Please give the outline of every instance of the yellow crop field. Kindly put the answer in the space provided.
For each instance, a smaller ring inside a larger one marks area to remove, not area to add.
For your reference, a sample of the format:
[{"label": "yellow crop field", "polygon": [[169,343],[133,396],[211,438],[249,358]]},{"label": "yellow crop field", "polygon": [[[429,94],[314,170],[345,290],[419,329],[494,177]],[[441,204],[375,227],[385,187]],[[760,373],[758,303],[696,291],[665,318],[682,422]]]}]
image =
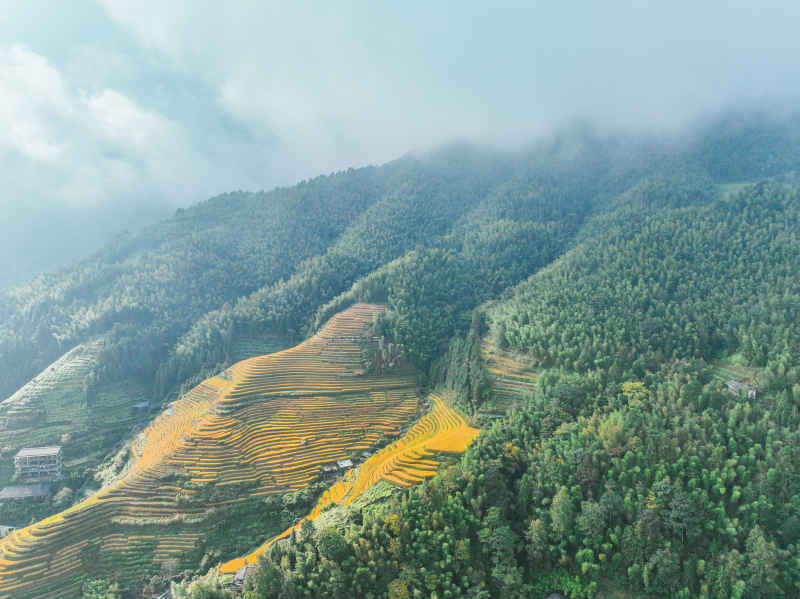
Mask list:
[{"label": "yellow crop field", "polygon": [[[240,362],[219,375],[208,379],[167,408],[133,443],[134,465],[123,478],[67,510],[0,539],[0,599],[75,597],[87,573],[131,580],[145,573],[159,570],[161,562],[183,558],[201,544],[210,523],[214,523],[215,507],[259,496],[296,491],[318,478],[326,465],[373,446],[382,435],[398,435],[402,427],[416,416],[418,405],[415,372],[405,369],[379,375],[365,374],[360,360],[363,345],[375,342],[365,336],[366,326],[383,307],[359,303],[333,317],[317,334],[294,348]],[[191,500],[208,488],[220,492],[217,499]],[[339,490],[331,490],[328,501],[340,501]],[[236,493],[222,493],[231,484]],[[409,466],[408,476],[420,476]]]},{"label": "yellow crop field", "polygon": [[[381,480],[385,480],[400,486],[408,486],[435,475],[439,462],[433,459],[436,453],[463,453],[479,433],[477,429],[469,426],[458,412],[449,406],[437,394],[431,394],[432,410],[424,416],[402,437],[374,454],[359,467],[356,475],[351,469],[342,481],[337,482],[322,496],[316,506],[305,519],[310,521],[319,516],[323,509],[332,503],[347,505],[351,503],[362,493]],[[290,535],[293,529],[299,529],[302,522],[285,531],[247,556],[226,562],[219,567],[221,574],[234,573],[244,565],[256,563],[259,556],[266,552],[273,543]]]}]

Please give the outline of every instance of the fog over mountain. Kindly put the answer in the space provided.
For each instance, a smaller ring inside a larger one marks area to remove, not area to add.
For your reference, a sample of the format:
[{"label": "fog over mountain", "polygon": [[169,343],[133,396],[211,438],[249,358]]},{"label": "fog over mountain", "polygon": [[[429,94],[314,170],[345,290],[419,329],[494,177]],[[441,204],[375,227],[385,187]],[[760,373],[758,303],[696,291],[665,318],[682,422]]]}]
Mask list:
[{"label": "fog over mountain", "polygon": [[62,3],[0,1],[0,175],[5,184],[0,200],[0,287],[61,266],[89,253],[121,230],[138,228],[186,205],[228,190],[270,188],[338,169],[387,161],[408,151],[428,148],[457,139],[502,146],[522,144],[579,118],[603,130],[683,134],[696,122],[731,109],[787,110],[798,98],[800,38],[796,34],[800,5],[788,2],[617,2],[566,4],[519,2],[442,4],[349,2],[345,4],[239,2],[232,6],[215,3],[109,0]]}]

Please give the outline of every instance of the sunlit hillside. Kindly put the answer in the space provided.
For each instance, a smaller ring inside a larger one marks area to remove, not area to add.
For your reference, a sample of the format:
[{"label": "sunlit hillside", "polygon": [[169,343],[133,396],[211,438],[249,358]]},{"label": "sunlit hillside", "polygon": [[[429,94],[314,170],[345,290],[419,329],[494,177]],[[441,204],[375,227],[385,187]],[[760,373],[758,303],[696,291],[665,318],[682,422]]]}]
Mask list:
[{"label": "sunlit hillside", "polygon": [[[467,425],[463,417],[455,410],[449,406],[437,394],[431,394],[433,405],[432,411],[419,420],[402,438],[379,451],[362,464],[356,472],[348,471],[347,476],[327,490],[305,520],[311,521],[317,518],[323,510],[334,504],[349,505],[363,493],[382,480],[404,487],[420,482],[435,475],[439,464],[435,458],[438,453],[462,454],[480,432]],[[229,561],[220,566],[220,573],[233,573],[244,565],[257,563],[258,557],[268,550],[275,541],[287,537],[292,531],[301,528],[299,523],[246,556]]]},{"label": "sunlit hillside", "polygon": [[416,414],[418,401],[414,372],[404,368],[382,375],[365,374],[361,347],[372,342],[364,336],[366,326],[383,308],[360,303],[332,318],[320,332],[295,348],[238,363],[226,371],[200,384],[156,419],[134,442],[135,465],[125,477],[82,503],[3,539],[0,545],[0,598],[73,596],[87,575],[111,571],[121,580],[147,569],[157,571],[166,560],[181,560],[196,548],[221,507],[254,496],[291,492],[303,488],[319,476],[323,466],[369,448],[382,437],[394,435]]}]

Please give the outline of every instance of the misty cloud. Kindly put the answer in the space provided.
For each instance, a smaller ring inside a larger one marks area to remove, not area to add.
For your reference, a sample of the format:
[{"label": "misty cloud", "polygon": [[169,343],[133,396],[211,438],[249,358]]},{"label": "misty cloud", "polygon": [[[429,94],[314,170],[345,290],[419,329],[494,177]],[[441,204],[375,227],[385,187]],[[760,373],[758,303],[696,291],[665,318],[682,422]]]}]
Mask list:
[{"label": "misty cloud", "polygon": [[138,179],[152,176],[169,158],[165,150],[176,150],[184,155],[187,149],[180,146],[180,130],[160,115],[149,112],[121,93],[107,89],[91,94],[82,89],[71,88],[58,71],[42,56],[23,46],[15,45],[0,54],[0,128],[6,133],[0,137],[0,143],[7,154],[30,163],[38,173],[47,173],[52,178],[41,182],[44,186],[49,182],[58,183],[58,188],[50,190],[50,194],[67,202],[85,205],[118,200],[121,187],[134,185]]},{"label": "misty cloud", "polygon": [[[26,273],[59,264],[46,259],[48,247],[31,250],[19,226],[41,227],[48,214],[71,214],[72,232],[64,231],[62,259],[71,259],[125,227],[136,227],[181,206],[227,190],[267,188],[336,169],[386,161],[401,154],[457,139],[496,144],[520,144],[580,117],[608,129],[678,131],[699,118],[734,106],[789,107],[799,98],[800,5],[792,2],[627,2],[371,3],[200,3],[181,0],[81,0],[67,5],[0,0],[0,173],[6,183],[0,206],[11,218],[0,226],[0,270]],[[25,267],[30,254],[39,252],[42,259]]]}]

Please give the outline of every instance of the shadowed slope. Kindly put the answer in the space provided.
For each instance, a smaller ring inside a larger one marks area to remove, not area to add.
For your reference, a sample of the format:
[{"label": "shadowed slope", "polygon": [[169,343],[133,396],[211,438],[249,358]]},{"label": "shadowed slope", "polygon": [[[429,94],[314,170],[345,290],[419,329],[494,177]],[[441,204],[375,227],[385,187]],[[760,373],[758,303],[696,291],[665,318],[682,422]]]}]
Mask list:
[{"label": "shadowed slope", "polygon": [[98,355],[102,349],[102,341],[95,341],[76,346],[59,358],[12,395],[0,403],[0,444],[14,449],[29,446],[41,445],[65,432],[74,431],[78,424],[89,421],[89,413],[85,393],[82,387],[86,376],[96,364]]}]

